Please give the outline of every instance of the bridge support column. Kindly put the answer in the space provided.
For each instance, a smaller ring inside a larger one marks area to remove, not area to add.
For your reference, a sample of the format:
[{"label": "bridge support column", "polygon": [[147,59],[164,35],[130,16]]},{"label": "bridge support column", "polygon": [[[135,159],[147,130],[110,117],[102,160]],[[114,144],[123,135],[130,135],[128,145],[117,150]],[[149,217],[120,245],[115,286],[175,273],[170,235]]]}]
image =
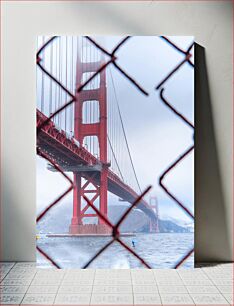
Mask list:
[{"label": "bridge support column", "polygon": [[[80,93],[76,92],[76,102],[74,106],[74,136],[82,146],[85,138],[86,137],[97,137],[99,145],[99,157],[101,168],[99,171],[95,170],[91,171],[83,170],[78,173],[74,173],[74,181],[76,182],[73,197],[73,215],[69,231],[72,234],[107,234],[111,233],[111,229],[106,225],[105,221],[96,214],[83,199],[84,194],[90,201],[90,202],[98,208],[98,204],[96,200],[99,199],[99,211],[107,218],[107,206],[108,184],[107,139],[107,107],[106,84],[106,72],[103,70],[99,75],[100,79],[98,88],[92,88],[92,86],[83,89]],[[78,56],[77,62],[76,85],[76,89],[80,86],[85,78],[85,74],[95,72],[103,63],[105,59],[100,59],[100,61],[95,62],[90,59],[90,62],[84,61]],[[84,113],[83,109],[87,101],[97,101],[99,106],[99,121],[97,122],[88,121],[83,119]],[[95,224],[91,224],[91,218],[96,218],[98,222]],[[83,51],[87,52],[87,48]],[[90,218],[90,222],[86,220]],[[86,224],[83,222],[85,218]]]},{"label": "bridge support column", "polygon": [[149,223],[149,232],[152,233],[158,233],[159,231],[158,226],[158,222],[157,224],[154,220],[153,222],[150,218]]},{"label": "bridge support column", "polygon": [[[103,169],[103,170],[101,174],[100,194],[100,208],[99,208],[102,213],[106,218],[107,216],[107,193],[108,195],[107,188],[107,169]],[[98,224],[102,225],[106,225],[105,221],[103,221],[100,217],[98,220]]]},{"label": "bridge support column", "polygon": [[[87,234],[85,235],[94,234],[111,234],[111,230],[106,224],[95,212],[91,213],[88,213],[89,206],[83,199],[83,205],[81,205],[84,194],[90,201],[94,206],[96,200],[99,199],[99,209],[107,218],[107,169],[103,169],[103,170],[100,174],[100,187],[95,183],[94,178],[96,174],[92,177],[83,180],[87,180],[82,184],[82,173],[75,173],[74,176],[75,186],[73,194],[73,215],[70,226],[69,230],[70,234]],[[83,224],[83,218],[91,218],[89,217],[95,218],[94,217],[98,218],[98,224]]]},{"label": "bridge support column", "polygon": [[156,217],[156,221],[151,219],[149,221],[149,232],[152,233],[158,233],[159,231],[159,213],[157,197],[156,196],[152,196],[150,197],[150,201],[149,205],[152,209],[154,212]]},{"label": "bridge support column", "polygon": [[76,173],[74,173],[74,182],[75,186],[73,192],[73,214],[69,231],[72,234],[77,234],[78,232],[79,225],[83,224],[82,223],[80,216],[81,216],[81,175]]}]

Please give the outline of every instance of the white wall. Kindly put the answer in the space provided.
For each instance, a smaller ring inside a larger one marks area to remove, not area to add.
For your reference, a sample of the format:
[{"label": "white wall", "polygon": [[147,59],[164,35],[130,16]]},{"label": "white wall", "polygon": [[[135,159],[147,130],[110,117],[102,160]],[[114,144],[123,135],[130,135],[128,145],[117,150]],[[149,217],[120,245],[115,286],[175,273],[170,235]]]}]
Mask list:
[{"label": "white wall", "polygon": [[[94,34],[168,35],[194,35],[197,43],[205,47],[206,51],[207,70],[210,89],[211,115],[206,117],[214,123],[214,138],[212,143],[217,151],[213,164],[221,178],[218,186],[222,195],[213,197],[215,184],[211,183],[216,179],[209,170],[205,169],[209,155],[200,156],[197,178],[198,186],[202,191],[197,190],[196,217],[196,255],[198,260],[231,260],[232,256],[232,141],[232,1],[165,1],[111,2],[39,1],[2,1],[2,39],[3,43],[2,60],[2,110],[1,114],[2,144],[2,194],[1,227],[2,255],[2,260],[35,260],[35,252],[35,121],[35,46],[36,36],[42,34],[57,34],[61,35],[72,34]],[[209,134],[203,139],[196,139],[200,144],[200,148],[209,148]],[[201,104],[198,111],[203,114],[201,126],[205,127],[206,114]],[[206,173],[206,179],[201,185],[198,177]]]}]

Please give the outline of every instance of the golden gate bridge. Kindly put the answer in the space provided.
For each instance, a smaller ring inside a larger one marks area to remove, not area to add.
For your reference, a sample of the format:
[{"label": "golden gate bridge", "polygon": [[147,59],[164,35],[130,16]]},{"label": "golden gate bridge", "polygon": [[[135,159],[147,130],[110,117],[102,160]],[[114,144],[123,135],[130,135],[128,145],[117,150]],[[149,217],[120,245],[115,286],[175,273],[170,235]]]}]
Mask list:
[{"label": "golden gate bridge", "polygon": [[[43,125],[37,137],[37,145],[40,151],[65,172],[73,173],[74,186],[73,191],[73,213],[69,230],[70,234],[110,234],[111,230],[97,213],[90,208],[89,204],[84,201],[82,197],[88,197],[89,201],[106,217],[108,217],[108,192],[118,196],[122,201],[133,203],[141,191],[130,150],[112,73],[109,67],[98,74],[79,93],[76,89],[85,83],[105,62],[105,56],[85,37],[64,36],[55,38],[43,51],[42,55],[45,69],[71,91],[77,100],[49,120],[47,119],[69,99],[68,94],[50,78],[39,69],[37,76],[37,126]],[[158,232],[158,211],[157,202],[141,199],[137,207],[149,217],[150,232]],[[38,40],[38,46],[45,44],[45,38],[41,37]],[[86,220],[94,218],[98,221],[94,224]],[[54,166],[48,165],[49,170],[56,171]]]}]

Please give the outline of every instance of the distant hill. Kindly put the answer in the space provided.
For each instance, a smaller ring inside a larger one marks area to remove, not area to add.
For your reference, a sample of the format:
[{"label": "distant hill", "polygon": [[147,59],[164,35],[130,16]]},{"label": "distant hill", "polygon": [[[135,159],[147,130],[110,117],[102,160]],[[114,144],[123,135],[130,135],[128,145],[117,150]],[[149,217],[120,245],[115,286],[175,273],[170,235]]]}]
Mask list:
[{"label": "distant hill", "polygon": [[[47,233],[49,232],[54,233],[67,233],[70,225],[72,213],[72,209],[71,205],[62,205],[55,208],[50,211],[45,218],[41,220],[36,229],[40,232]],[[123,222],[120,228],[122,232],[147,232],[149,229],[149,220],[147,216],[139,209],[134,209]],[[190,232],[189,228],[178,225],[174,222],[169,220],[159,220],[159,232],[164,233],[183,233]],[[116,223],[120,217],[125,211],[128,207],[125,205],[110,205],[108,208],[108,214],[109,218],[112,223]]]},{"label": "distant hill", "polygon": [[180,226],[173,222],[169,220],[160,220],[159,218],[159,231],[162,233],[174,232],[177,233],[183,233],[190,232],[190,230],[188,228]]}]

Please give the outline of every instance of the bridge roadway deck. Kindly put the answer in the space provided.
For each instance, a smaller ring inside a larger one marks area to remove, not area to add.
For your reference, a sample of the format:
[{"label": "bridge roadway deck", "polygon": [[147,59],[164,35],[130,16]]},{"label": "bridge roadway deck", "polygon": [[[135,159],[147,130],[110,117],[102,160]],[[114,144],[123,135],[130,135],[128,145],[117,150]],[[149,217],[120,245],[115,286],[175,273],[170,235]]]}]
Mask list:
[{"label": "bridge roadway deck", "polygon": [[[98,159],[90,153],[82,146],[79,145],[75,140],[62,130],[55,125],[51,120],[45,125],[43,126],[37,137],[37,144],[41,151],[48,155],[53,160],[65,171],[70,171],[74,172],[76,168],[78,169],[82,166],[88,166],[90,170],[82,171],[82,176],[85,178],[92,177],[94,181],[97,185],[100,185],[100,171],[97,166],[102,167],[102,165]],[[137,198],[137,194],[131,187],[126,184],[112,171],[108,168],[108,190],[125,201],[131,203]],[[151,218],[156,219],[155,213],[143,198],[136,207],[141,210]],[[37,127],[48,118],[37,109]]]}]

